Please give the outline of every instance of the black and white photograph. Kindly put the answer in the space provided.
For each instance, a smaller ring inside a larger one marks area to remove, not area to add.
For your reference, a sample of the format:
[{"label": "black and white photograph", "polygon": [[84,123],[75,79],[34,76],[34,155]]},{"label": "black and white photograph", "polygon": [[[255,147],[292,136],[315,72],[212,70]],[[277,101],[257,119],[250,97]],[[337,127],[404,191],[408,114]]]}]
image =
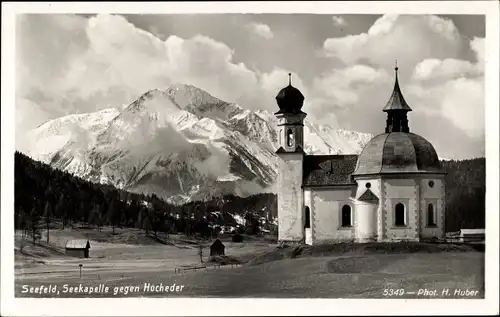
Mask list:
[{"label": "black and white photograph", "polygon": [[406,314],[498,314],[499,106],[499,6],[496,1],[336,2],[204,2],[110,3],[2,3],[2,315],[161,315]]}]

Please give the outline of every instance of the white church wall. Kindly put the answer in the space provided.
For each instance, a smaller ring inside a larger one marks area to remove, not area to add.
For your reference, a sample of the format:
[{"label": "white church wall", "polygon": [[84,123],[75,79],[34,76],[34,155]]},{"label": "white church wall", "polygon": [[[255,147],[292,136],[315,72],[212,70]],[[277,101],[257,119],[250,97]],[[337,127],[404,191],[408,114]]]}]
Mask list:
[{"label": "white church wall", "polygon": [[[422,239],[439,238],[444,238],[445,234],[445,185],[443,176],[437,176],[433,177],[425,177],[420,180],[420,229],[421,227],[420,235]],[[430,226],[428,220],[428,208],[429,204],[433,204],[436,226]],[[429,182],[433,181],[433,186],[430,186]]]},{"label": "white church wall", "polygon": [[377,238],[377,214],[378,204],[369,202],[357,201],[355,208],[356,212],[355,215],[355,238],[356,242],[364,242],[375,241]]},{"label": "white church wall", "polygon": [[[384,199],[384,209],[382,214],[383,218],[384,228],[383,240],[395,241],[400,240],[418,240],[419,238],[419,198],[419,182],[415,179],[383,179]],[[398,203],[402,203],[404,205],[405,217],[405,226],[396,226],[395,221],[395,208]]]},{"label": "white church wall", "polygon": [[331,187],[327,188],[316,188],[312,189],[311,201],[312,209],[312,227],[313,243],[317,244],[321,243],[347,241],[352,241],[354,238],[354,226],[348,227],[342,227],[341,218],[341,210],[344,205],[349,205],[352,211],[351,215],[352,223],[354,223],[354,212],[355,214],[354,204],[349,198],[354,195],[355,188],[336,188]]},{"label": "white church wall", "polygon": [[[305,217],[309,216],[310,220],[310,226],[309,228],[305,228],[305,242],[308,246],[313,244],[313,232],[312,232],[314,224],[314,212],[312,202],[312,191],[309,189],[304,189],[304,217]],[[305,212],[306,208],[309,208],[309,215]],[[304,223],[308,220],[304,219]]]},{"label": "white church wall", "polygon": [[303,202],[302,178],[303,160],[303,155],[299,153],[280,154],[279,165],[279,169],[277,186],[278,196],[278,239],[281,241],[301,241],[304,237]]},{"label": "white church wall", "polygon": [[304,191],[304,206],[308,206],[310,208],[311,212],[312,213],[313,213],[312,198],[312,190],[308,188],[305,188]]},{"label": "white church wall", "polygon": [[357,178],[356,181],[358,185],[356,195],[355,197],[358,198],[367,190],[367,184],[370,190],[379,198],[379,203],[376,210],[376,221],[377,230],[376,235],[374,238],[378,240],[383,236],[384,225],[382,219],[383,219],[382,215],[383,209],[383,202],[384,198],[382,194],[382,186],[383,184],[380,178]]}]

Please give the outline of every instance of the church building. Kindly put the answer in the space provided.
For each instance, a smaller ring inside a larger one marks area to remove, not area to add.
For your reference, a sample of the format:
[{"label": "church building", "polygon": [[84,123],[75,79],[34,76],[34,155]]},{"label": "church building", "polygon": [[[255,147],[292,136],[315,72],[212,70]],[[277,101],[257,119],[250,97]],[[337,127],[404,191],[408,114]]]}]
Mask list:
[{"label": "church building", "polygon": [[304,121],[306,114],[301,110],[305,99],[301,92],[290,84],[278,93],[276,99],[280,110],[274,114],[278,119],[279,164],[278,181],[278,240],[284,242],[296,242],[310,245],[323,243],[354,242],[421,241],[428,239],[444,238],[445,212],[445,175],[433,145],[422,137],[410,131],[407,115],[412,110],[403,97],[398,81],[398,69],[396,66],[394,90],[383,110],[387,115],[385,131],[371,139],[359,155],[307,155],[304,151]]}]

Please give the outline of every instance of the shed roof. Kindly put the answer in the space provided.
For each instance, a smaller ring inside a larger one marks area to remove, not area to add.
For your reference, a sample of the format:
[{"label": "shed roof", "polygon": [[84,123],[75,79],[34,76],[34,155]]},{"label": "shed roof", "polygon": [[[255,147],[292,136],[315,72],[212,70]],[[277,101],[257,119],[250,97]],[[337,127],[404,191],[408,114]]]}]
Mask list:
[{"label": "shed roof", "polygon": [[355,169],[358,155],[307,155],[304,157],[303,174],[303,186],[318,186],[341,185],[356,185],[351,176]]},{"label": "shed roof", "polygon": [[210,247],[211,248],[220,247],[218,248],[223,247],[223,248],[225,247],[221,240],[219,239],[218,239],[214,241]]},{"label": "shed roof", "polygon": [[90,248],[90,245],[89,240],[69,240],[66,244],[66,248],[69,249],[81,249]]}]

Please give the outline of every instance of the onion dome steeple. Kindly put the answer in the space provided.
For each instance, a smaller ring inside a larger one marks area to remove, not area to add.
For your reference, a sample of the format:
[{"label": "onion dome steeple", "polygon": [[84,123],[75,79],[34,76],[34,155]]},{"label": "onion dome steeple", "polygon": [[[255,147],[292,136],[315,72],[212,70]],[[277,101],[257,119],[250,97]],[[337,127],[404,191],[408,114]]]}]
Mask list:
[{"label": "onion dome steeple", "polygon": [[303,113],[301,109],[303,105],[305,97],[303,95],[299,90],[291,85],[291,73],[289,73],[289,84],[286,88],[281,89],[276,97],[276,100],[280,109],[276,114],[285,113],[296,114]]},{"label": "onion dome steeple", "polygon": [[382,110],[387,113],[387,117],[385,133],[398,132],[404,132],[409,133],[409,128],[408,124],[407,113],[412,110],[407,103],[404,98],[401,91],[398,80],[398,70],[397,63],[396,61],[395,72],[395,82],[393,91],[389,100],[386,105]]}]

